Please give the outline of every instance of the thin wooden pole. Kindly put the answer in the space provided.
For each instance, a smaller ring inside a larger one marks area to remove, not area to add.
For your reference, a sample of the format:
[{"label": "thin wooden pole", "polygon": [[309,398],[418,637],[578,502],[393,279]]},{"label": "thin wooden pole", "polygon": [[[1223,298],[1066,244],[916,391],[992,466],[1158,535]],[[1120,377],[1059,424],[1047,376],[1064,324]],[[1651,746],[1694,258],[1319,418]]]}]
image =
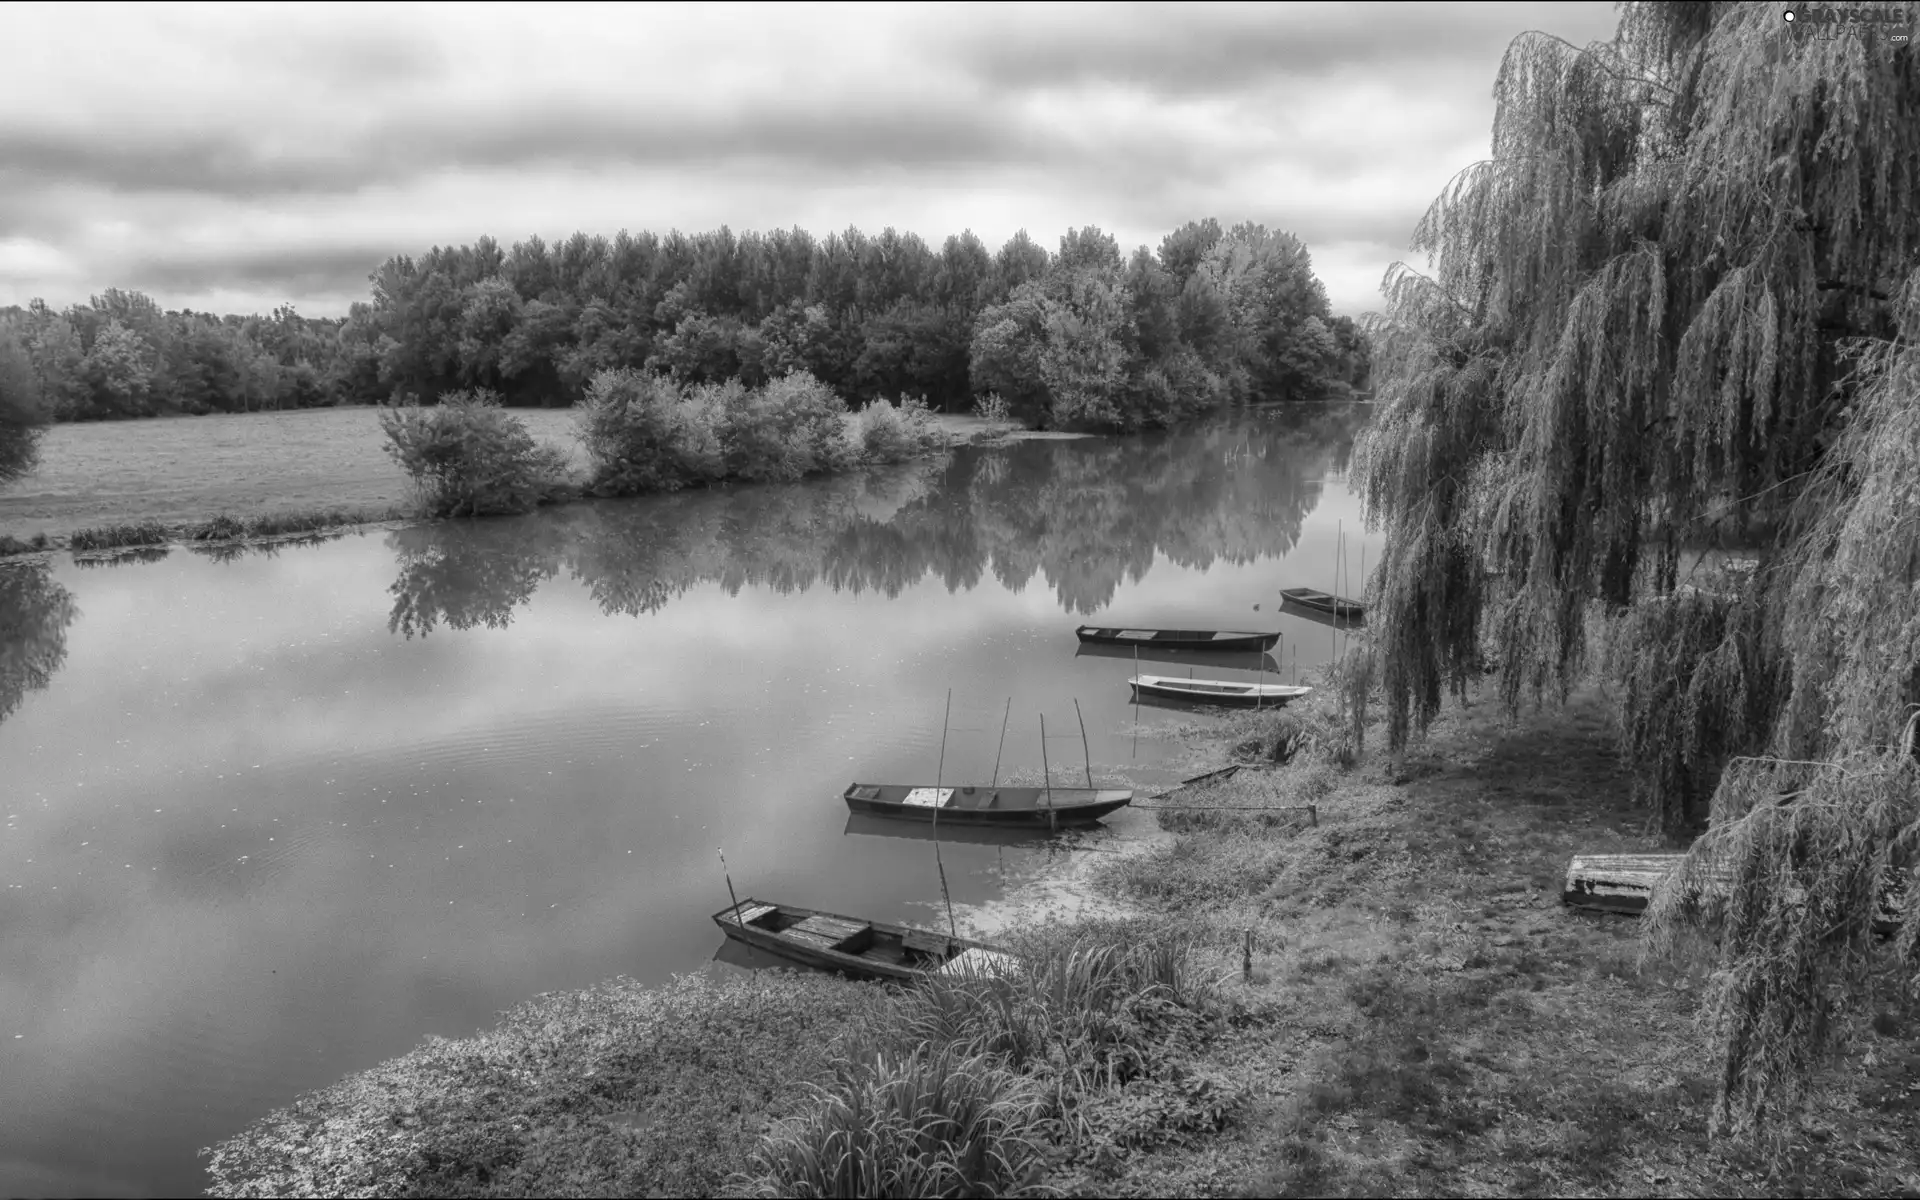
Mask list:
[{"label": "thin wooden pole", "polygon": [[936,785],[933,798],[932,825],[933,836],[936,852],[936,865],[949,922],[950,936],[957,937],[949,890],[945,874],[938,833],[938,815],[943,801],[941,785],[943,781],[944,751],[950,718],[951,692],[950,687],[947,693],[946,712],[943,716],[943,726],[940,756],[936,772]]},{"label": "thin wooden pole", "polygon": [[717,851],[723,870],[723,876],[726,880],[730,898],[733,904],[732,911],[737,918],[740,906],[725,863],[723,849],[717,847]]},{"label": "thin wooden pole", "polygon": [[[951,687],[947,691],[945,712],[943,714],[943,724],[941,744],[936,774],[936,801],[938,789],[943,779],[944,759],[944,753],[950,721],[951,697]],[[936,802],[936,821],[938,807]]]},{"label": "thin wooden pole", "polygon": [[1084,724],[1084,719],[1076,696],[1074,702],[1083,742],[1083,754],[1085,758],[1086,777],[1088,787],[1091,791],[1094,787],[1090,766],[1090,748]]},{"label": "thin wooden pole", "polygon": [[996,761],[990,789],[997,788],[997,776],[1001,763],[1001,757],[1004,747],[1004,741],[1008,720],[1010,716],[1011,697],[1009,697],[1003,717],[1003,726],[996,754]]},{"label": "thin wooden pole", "polygon": [[1050,788],[1051,782],[1046,743],[1046,734],[1043,712],[1039,717],[1041,730],[1041,748],[1043,756],[1043,769],[1045,802],[1049,812],[1050,830],[1057,824],[1057,817],[1054,812],[1051,802]]},{"label": "thin wooden pole", "polygon": [[1134,714],[1132,748],[1132,758],[1137,761],[1137,747],[1139,722],[1140,690],[1139,684],[1140,672],[1137,642],[1133,647],[1135,660],[1135,673],[1133,689],[1134,693],[1133,704]]}]

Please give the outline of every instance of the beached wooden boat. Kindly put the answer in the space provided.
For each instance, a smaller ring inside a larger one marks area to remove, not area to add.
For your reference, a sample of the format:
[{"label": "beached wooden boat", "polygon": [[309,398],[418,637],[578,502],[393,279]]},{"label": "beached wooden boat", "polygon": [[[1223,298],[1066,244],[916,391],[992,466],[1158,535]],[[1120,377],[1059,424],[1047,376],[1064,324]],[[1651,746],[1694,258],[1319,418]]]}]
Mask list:
[{"label": "beached wooden boat", "polygon": [[1075,631],[1081,642],[1149,646],[1166,650],[1237,651],[1261,651],[1271,649],[1279,640],[1281,634],[1238,631],[1179,630],[1139,628],[1081,626]]},{"label": "beached wooden boat", "polygon": [[1047,828],[1055,824],[1091,821],[1107,815],[1132,802],[1132,790],[1069,787],[959,786],[936,787],[898,784],[872,784],[852,783],[842,795],[853,812],[932,822],[937,811],[939,825],[991,825]]},{"label": "beached wooden boat", "polygon": [[1251,707],[1278,707],[1311,692],[1311,687],[1279,684],[1252,683],[1147,675],[1130,678],[1129,683],[1139,695],[1199,703]]},{"label": "beached wooden boat", "polygon": [[[1685,856],[1680,853],[1577,855],[1571,859],[1563,890],[1563,902],[1569,906],[1628,915],[1643,914],[1656,887]],[[1898,888],[1892,888],[1884,895],[1873,925],[1876,932],[1889,933],[1897,926],[1901,893]],[[1729,874],[1723,869],[1708,872],[1708,890],[1725,891]]]},{"label": "beached wooden boat", "polygon": [[866,980],[910,981],[930,975],[958,975],[974,972],[1003,972],[1017,966],[1018,959],[1007,951],[974,941],[886,923],[869,921],[749,898],[714,915],[715,921],[728,938],[791,963]]},{"label": "beached wooden boat", "polygon": [[1280,595],[1287,601],[1305,608],[1350,620],[1363,618],[1367,607],[1364,603],[1310,588],[1281,589]]}]

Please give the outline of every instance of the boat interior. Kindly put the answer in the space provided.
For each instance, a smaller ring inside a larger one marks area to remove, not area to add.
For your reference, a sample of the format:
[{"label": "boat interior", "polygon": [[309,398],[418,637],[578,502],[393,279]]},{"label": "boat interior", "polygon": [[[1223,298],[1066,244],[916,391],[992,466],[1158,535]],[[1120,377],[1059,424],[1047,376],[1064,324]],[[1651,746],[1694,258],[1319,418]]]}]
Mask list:
[{"label": "boat interior", "polygon": [[826,914],[808,913],[758,903],[743,910],[740,915],[742,925],[772,933],[787,940],[807,943],[815,948],[912,969],[929,969],[941,966],[963,949],[948,938],[920,931],[889,929]]}]

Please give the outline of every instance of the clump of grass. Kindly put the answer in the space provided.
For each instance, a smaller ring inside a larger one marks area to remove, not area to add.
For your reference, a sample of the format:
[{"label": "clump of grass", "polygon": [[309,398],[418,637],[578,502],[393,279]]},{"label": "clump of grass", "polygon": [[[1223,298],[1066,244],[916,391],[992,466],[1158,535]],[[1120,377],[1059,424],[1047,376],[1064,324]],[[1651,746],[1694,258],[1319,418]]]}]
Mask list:
[{"label": "clump of grass", "polygon": [[972,407],[973,415],[990,422],[1011,424],[1014,420],[1010,404],[996,392],[988,392],[976,398]]},{"label": "clump of grass", "polygon": [[204,521],[188,525],[181,532],[182,539],[197,542],[228,541],[324,531],[383,518],[363,511],[322,509],[316,510],[268,513],[242,518],[223,513]]},{"label": "clump of grass", "polygon": [[69,550],[80,552],[116,549],[122,547],[163,545],[171,541],[174,533],[166,526],[156,521],[110,525],[80,530],[69,537]]},{"label": "clump of grass", "polygon": [[379,414],[388,452],[413,480],[429,516],[473,516],[523,513],[566,496],[572,491],[565,452],[556,447],[536,442],[523,423],[501,408],[498,396],[486,389],[446,394],[435,407],[404,406],[385,409]]},{"label": "clump of grass", "polygon": [[763,1126],[793,1114],[808,1100],[804,1084],[833,1078],[833,1065],[853,1051],[849,1036],[886,997],[882,991],[819,977],[767,971],[751,978],[682,977],[660,988],[618,979],[584,991],[541,996],[506,1013],[497,1027],[462,1040],[432,1039],[410,1053],[302,1097],[206,1152],[212,1194],[235,1196],[317,1195],[460,1196],[718,1194],[730,1178],[748,1171]]},{"label": "clump of grass", "polygon": [[25,540],[15,538],[10,535],[0,534],[0,557],[28,554],[48,549],[50,543],[45,533],[36,533],[32,538]]},{"label": "clump of grass", "polygon": [[962,1055],[951,1048],[923,1044],[902,1057],[882,1052],[860,1065],[842,1064],[834,1087],[814,1089],[814,1105],[770,1134],[754,1156],[755,1172],[746,1189],[755,1196],[840,1197],[922,1197],[1016,1195],[1036,1181],[1042,1167],[1044,1099],[1035,1084],[989,1054]]}]

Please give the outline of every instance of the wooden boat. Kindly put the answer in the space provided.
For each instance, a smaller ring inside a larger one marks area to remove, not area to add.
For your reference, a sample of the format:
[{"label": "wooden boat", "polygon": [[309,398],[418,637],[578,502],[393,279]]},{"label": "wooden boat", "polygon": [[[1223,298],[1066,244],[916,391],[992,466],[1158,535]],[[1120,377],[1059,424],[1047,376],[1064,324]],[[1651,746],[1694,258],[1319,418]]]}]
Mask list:
[{"label": "wooden boat", "polygon": [[1009,952],[982,943],[897,925],[862,920],[749,898],[714,915],[714,919],[728,938],[791,963],[868,980],[910,981],[931,975],[957,976],[975,972],[1003,972],[1015,967],[1019,960]]},{"label": "wooden boat", "polygon": [[1245,651],[1237,653],[1185,650],[1165,650],[1149,645],[1125,645],[1083,641],[1076,648],[1075,657],[1096,657],[1131,663],[1137,661],[1142,664],[1162,663],[1181,667],[1223,671],[1265,672],[1277,678],[1282,672],[1283,666],[1272,653],[1261,651]]},{"label": "wooden boat", "polygon": [[1267,633],[1235,631],[1179,630],[1080,626],[1075,630],[1080,641],[1125,645],[1151,646],[1167,650],[1242,651],[1261,651],[1271,649],[1280,639],[1279,632]]},{"label": "wooden boat", "polygon": [[898,784],[852,784],[842,793],[849,808],[855,812],[933,822],[937,811],[939,824],[1013,826],[1046,828],[1055,824],[1091,821],[1107,815],[1132,802],[1132,790],[1067,787],[962,786],[934,787]]},{"label": "wooden boat", "polygon": [[1281,589],[1280,595],[1286,600],[1299,606],[1345,619],[1358,619],[1364,616],[1366,607],[1364,603],[1310,588]]},{"label": "wooden boat", "polygon": [[1129,684],[1141,695],[1209,704],[1254,707],[1278,707],[1311,692],[1311,687],[1279,684],[1252,683],[1143,675],[1130,678]]},{"label": "wooden boat", "polygon": [[[1680,853],[1577,855],[1571,859],[1563,890],[1563,903],[1573,907],[1636,916],[1644,912],[1656,887],[1685,856]],[[1884,894],[1872,925],[1876,933],[1889,934],[1897,927],[1903,891],[1894,885]],[[1707,890],[1725,892],[1730,877],[1724,869],[1708,872]]]}]

